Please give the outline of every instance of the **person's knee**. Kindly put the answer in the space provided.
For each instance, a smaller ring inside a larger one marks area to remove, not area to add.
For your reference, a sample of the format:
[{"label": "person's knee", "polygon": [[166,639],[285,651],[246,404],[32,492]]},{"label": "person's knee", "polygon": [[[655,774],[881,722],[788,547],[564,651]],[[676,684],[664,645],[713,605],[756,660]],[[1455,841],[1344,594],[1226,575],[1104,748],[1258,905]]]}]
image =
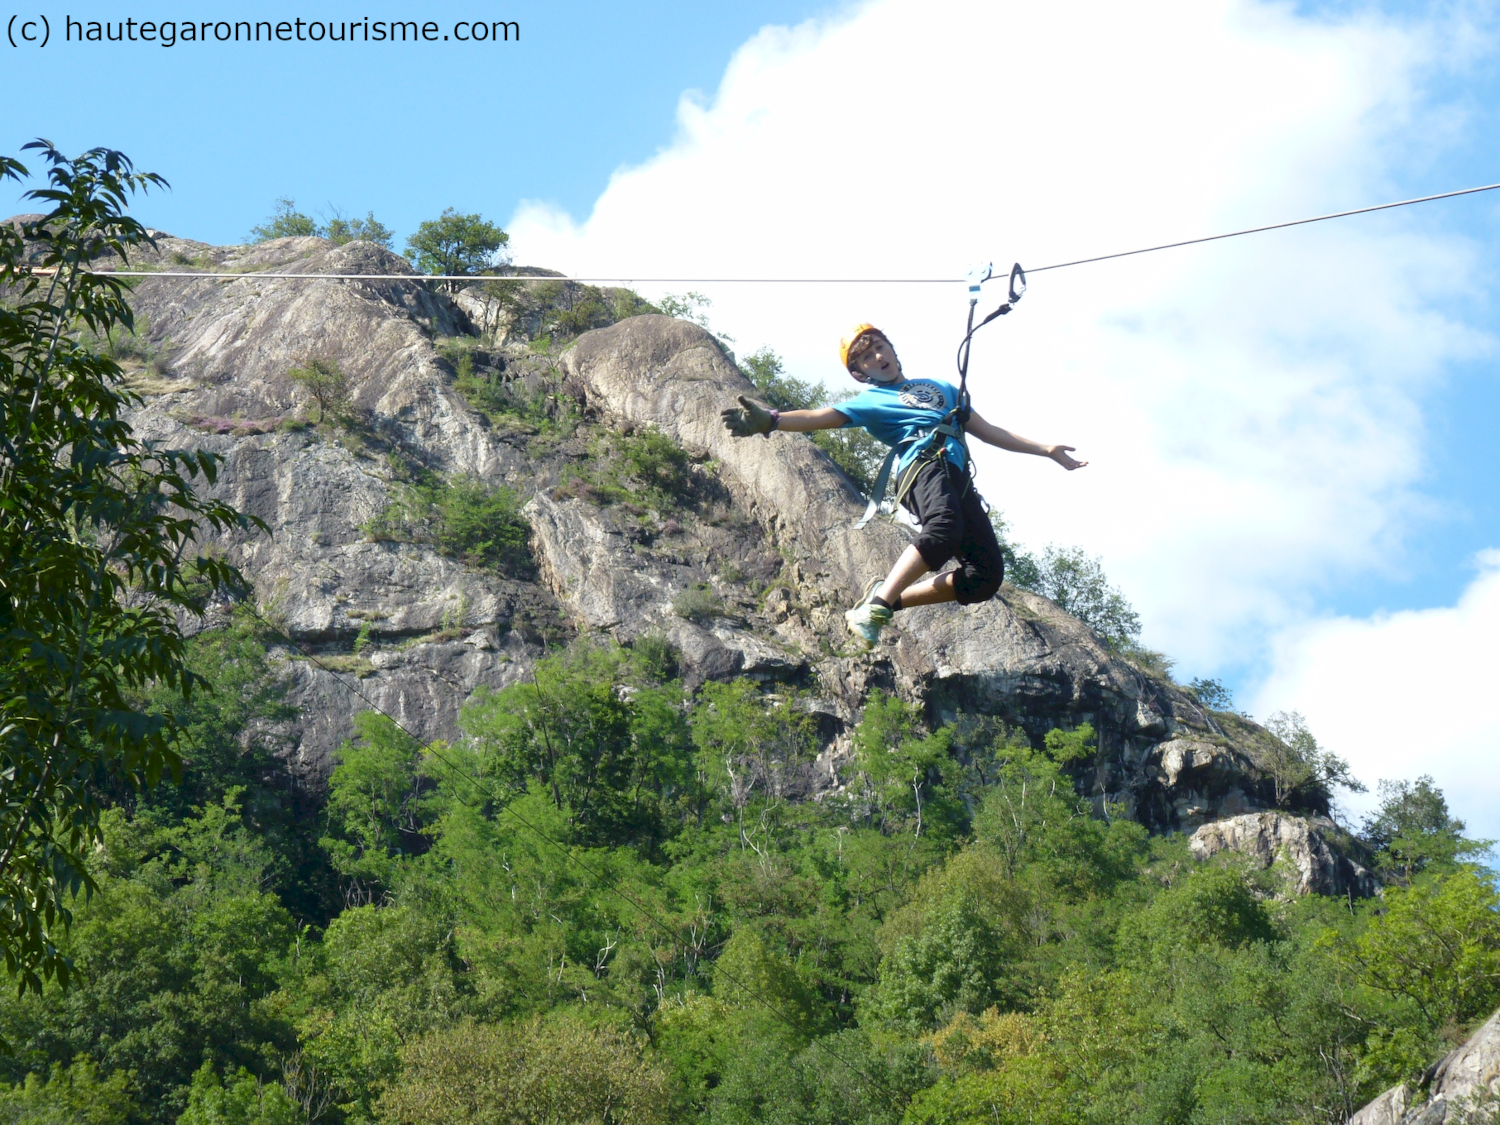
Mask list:
[{"label": "person's knee", "polygon": [[922,531],[914,544],[930,570],[937,570],[958,554],[962,543],[963,522],[956,513],[940,512],[930,517],[923,525]]},{"label": "person's knee", "polygon": [[991,600],[998,592],[1002,583],[1002,576],[998,574],[971,575],[960,572],[954,579],[956,602],[966,605],[976,604]]},{"label": "person's knee", "polygon": [[956,601],[964,605],[981,603],[992,599],[998,592],[1003,582],[1004,570],[1004,558],[997,547],[993,552],[987,551],[978,559],[968,558],[954,579]]}]

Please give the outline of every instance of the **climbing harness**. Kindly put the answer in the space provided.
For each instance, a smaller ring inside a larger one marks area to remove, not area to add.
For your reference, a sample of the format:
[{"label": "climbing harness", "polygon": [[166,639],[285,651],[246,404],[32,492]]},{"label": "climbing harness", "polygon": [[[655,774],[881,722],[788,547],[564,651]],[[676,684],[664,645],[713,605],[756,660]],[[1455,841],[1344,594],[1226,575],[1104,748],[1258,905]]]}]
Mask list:
[{"label": "climbing harness", "polygon": [[967,444],[966,425],[973,412],[967,386],[967,374],[972,338],[979,329],[1011,311],[1024,294],[1027,284],[1025,270],[1016,262],[1010,271],[1007,300],[976,325],[975,317],[983,283],[994,278],[993,264],[985,263],[970,270],[967,276],[969,300],[966,332],[957,352],[957,364],[960,375],[957,402],[938,424],[891,448],[884,459],[870,494],[865,512],[854,525],[855,530],[863,529],[874,517],[884,500],[893,466],[902,451],[922,442],[928,445],[912,461],[898,479],[894,504],[897,508],[903,503],[921,469],[931,462],[946,457],[946,437],[956,440],[963,449],[968,480],[965,489],[971,486],[974,466]]}]

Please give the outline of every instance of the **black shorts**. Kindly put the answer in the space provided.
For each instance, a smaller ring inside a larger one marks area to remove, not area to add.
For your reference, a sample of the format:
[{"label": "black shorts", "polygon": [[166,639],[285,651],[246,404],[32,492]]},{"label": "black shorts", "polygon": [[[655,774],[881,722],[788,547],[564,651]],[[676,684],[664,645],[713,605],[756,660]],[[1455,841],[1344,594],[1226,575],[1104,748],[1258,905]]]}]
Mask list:
[{"label": "black shorts", "polygon": [[931,461],[921,467],[902,503],[923,526],[914,544],[930,570],[936,571],[956,556],[959,563],[953,579],[957,602],[971,605],[991,599],[1003,581],[1004,559],[992,525],[968,473],[943,457]]}]

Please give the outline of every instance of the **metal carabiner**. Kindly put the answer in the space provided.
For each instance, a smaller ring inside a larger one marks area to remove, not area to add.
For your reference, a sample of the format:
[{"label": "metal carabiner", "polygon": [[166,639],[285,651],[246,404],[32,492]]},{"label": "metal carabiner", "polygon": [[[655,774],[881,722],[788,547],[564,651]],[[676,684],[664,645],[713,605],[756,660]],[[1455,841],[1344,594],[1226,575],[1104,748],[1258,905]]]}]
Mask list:
[{"label": "metal carabiner", "polygon": [[1010,275],[1009,288],[1009,303],[1013,305],[1020,300],[1026,290],[1027,282],[1025,273],[1019,262],[1013,264]]}]

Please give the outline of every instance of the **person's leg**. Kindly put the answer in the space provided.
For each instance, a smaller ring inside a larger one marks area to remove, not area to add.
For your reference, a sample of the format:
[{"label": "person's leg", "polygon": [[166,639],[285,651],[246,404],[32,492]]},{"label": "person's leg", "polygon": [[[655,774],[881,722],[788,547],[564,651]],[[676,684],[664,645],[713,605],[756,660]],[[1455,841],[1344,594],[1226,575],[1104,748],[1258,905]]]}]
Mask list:
[{"label": "person's leg", "polygon": [[[1003,556],[992,525],[975,488],[961,470],[949,470],[940,488],[931,481],[919,499],[927,513],[943,523],[933,538],[945,546],[927,552],[935,555],[956,537],[960,569],[936,574],[922,582],[917,580],[937,566],[929,566],[920,542],[907,547],[875,596],[893,609],[958,601],[966,605],[987,600],[997,592],[1003,578]],[[956,521],[946,516],[956,508],[958,517]],[[930,525],[924,518],[924,539]]]},{"label": "person's leg", "polygon": [[846,623],[867,649],[873,647],[883,626],[889,623],[895,608],[953,599],[951,580],[946,574],[918,583],[922,575],[938,569],[954,556],[962,537],[961,493],[956,481],[957,475],[945,460],[938,459],[922,466],[904,502],[924,527],[916,541],[904,550],[884,582],[872,599],[845,612]]},{"label": "person's leg", "polygon": [[964,605],[981,603],[994,597],[1003,582],[1004,570],[1004,555],[977,490],[970,486],[963,498],[964,530],[957,554],[961,566],[951,573],[954,599]]},{"label": "person's leg", "polygon": [[909,587],[900,594],[900,608],[910,608],[922,605],[939,604],[955,601],[957,596],[954,580],[955,571],[945,571]]},{"label": "person's leg", "polygon": [[[946,574],[940,574],[921,582],[917,581],[931,569],[914,543],[904,550],[875,596],[893,607],[899,597],[902,607],[952,600],[951,583]],[[945,597],[940,591],[946,591]]]},{"label": "person's leg", "polygon": [[938,570],[959,550],[965,536],[965,516],[963,498],[967,477],[944,459],[924,467],[907,496],[907,506],[922,525],[922,531],[917,540],[903,551],[876,596],[887,605],[904,607],[953,601],[955,596],[951,573],[940,573],[919,582],[923,575]]}]

